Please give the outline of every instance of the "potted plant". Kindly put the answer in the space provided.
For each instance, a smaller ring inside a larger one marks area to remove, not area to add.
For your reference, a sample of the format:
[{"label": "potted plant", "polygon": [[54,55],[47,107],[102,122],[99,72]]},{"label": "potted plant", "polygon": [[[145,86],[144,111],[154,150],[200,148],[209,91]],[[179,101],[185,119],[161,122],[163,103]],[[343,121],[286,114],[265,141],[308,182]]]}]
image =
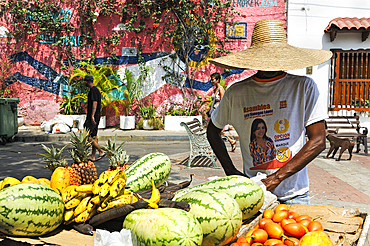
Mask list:
[{"label": "potted plant", "polygon": [[176,104],[171,104],[164,113],[164,129],[170,131],[186,131],[186,129],[179,124],[182,122],[187,122],[191,121],[195,118],[196,118],[201,122],[202,122],[204,113],[204,110],[201,110],[203,107],[207,102],[207,100],[203,100],[202,97],[197,96],[196,102],[193,103],[192,107],[183,106]]},{"label": "potted plant", "polygon": [[60,105],[60,114],[64,116],[64,117],[68,117],[72,119],[74,123],[73,126],[81,130],[83,129],[83,125],[85,121],[86,117],[86,115],[84,111],[83,103],[84,99],[80,97],[76,96],[82,92],[87,93],[87,90],[81,81],[71,80],[69,80],[66,85],[67,89],[67,94],[63,96],[62,102]]},{"label": "potted plant", "polygon": [[[119,115],[120,111],[116,103],[122,103],[122,101],[114,96],[113,91],[120,91],[120,86],[119,81],[115,77],[116,72],[109,66],[104,66],[96,65],[86,62],[80,62],[79,64],[81,67],[73,70],[73,74],[70,79],[70,81],[76,78],[84,78],[86,74],[91,74],[94,78],[94,85],[100,90],[101,94],[101,119],[98,128],[106,128],[106,108],[111,107],[115,110],[115,114]],[[87,101],[87,92],[81,92],[75,97],[84,101]]]},{"label": "potted plant", "polygon": [[135,116],[131,115],[132,111],[131,109],[132,105],[137,98],[143,96],[143,93],[144,94],[142,90],[144,79],[141,75],[137,78],[136,79],[130,70],[126,69],[125,69],[124,73],[125,75],[123,79],[124,87],[123,91],[123,95],[124,99],[123,98],[122,102],[125,107],[125,112],[127,113],[123,116],[120,116],[120,129],[135,129]]},{"label": "potted plant", "polygon": [[143,128],[145,130],[150,130],[155,129],[157,130],[163,127],[163,124],[161,120],[156,114],[156,110],[158,106],[154,107],[153,106],[150,101],[149,99],[148,102],[148,106],[145,106],[145,104],[139,104],[139,108],[140,110],[139,115],[141,115],[141,118],[139,122],[138,121],[138,126],[139,128]]}]

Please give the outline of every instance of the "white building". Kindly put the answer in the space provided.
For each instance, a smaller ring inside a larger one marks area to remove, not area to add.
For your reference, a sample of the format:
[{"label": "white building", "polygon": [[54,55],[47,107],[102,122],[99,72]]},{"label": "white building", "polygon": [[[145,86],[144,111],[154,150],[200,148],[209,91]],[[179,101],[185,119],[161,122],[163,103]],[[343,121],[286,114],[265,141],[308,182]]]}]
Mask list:
[{"label": "white building", "polygon": [[[370,27],[370,0],[288,0],[287,7],[287,33],[288,43],[297,47],[329,50],[333,51],[333,59],[320,65],[312,67],[312,74],[310,74],[310,68],[291,71],[288,72],[300,75],[306,75],[312,77],[316,82],[321,93],[321,99],[323,104],[328,106],[329,114],[337,114],[338,108],[349,107],[355,108],[362,107],[362,109],[356,109],[358,112],[370,110],[369,102],[370,98],[370,37],[368,38]],[[333,91],[334,80],[338,80],[340,85],[347,85]],[[342,110],[339,113],[345,115],[354,113],[355,111]],[[335,95],[342,105],[333,106]],[[335,69],[339,69],[340,73],[339,77],[334,73]],[[331,23],[330,28],[325,32],[325,28],[329,27],[329,23]],[[358,20],[354,18],[368,18],[366,19]],[[339,66],[335,63],[339,61]]]}]

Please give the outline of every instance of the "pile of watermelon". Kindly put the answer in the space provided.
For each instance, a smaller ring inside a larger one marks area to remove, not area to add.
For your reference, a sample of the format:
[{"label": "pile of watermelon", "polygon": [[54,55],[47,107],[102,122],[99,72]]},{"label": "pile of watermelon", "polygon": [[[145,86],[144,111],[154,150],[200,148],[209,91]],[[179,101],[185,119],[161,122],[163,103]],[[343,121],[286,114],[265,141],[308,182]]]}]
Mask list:
[{"label": "pile of watermelon", "polygon": [[[235,238],[240,229],[243,220],[247,219],[256,214],[262,206],[264,201],[264,191],[253,181],[243,176],[226,176],[195,186],[177,191],[172,201],[190,204],[190,210],[187,211],[175,208],[143,209],[134,210],[127,215],[123,223],[123,228],[131,229],[137,237],[139,245],[180,245],[193,246],[204,245],[215,246],[228,244]],[[64,213],[64,204],[60,196],[52,189],[44,185],[31,183],[23,183],[8,187],[0,191],[0,232],[14,236],[39,236],[49,233],[63,223]],[[157,187],[164,183],[169,176],[171,169],[170,159],[163,153],[151,153],[137,160],[125,171],[127,176],[127,186],[134,192],[151,189],[151,178]]]}]

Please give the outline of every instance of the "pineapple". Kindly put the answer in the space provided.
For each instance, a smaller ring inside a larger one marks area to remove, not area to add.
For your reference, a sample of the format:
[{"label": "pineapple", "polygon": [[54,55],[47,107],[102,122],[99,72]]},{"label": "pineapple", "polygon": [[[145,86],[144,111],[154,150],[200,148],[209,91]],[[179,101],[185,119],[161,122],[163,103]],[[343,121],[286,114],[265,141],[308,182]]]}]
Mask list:
[{"label": "pineapple", "polygon": [[41,159],[47,163],[48,164],[44,167],[46,168],[53,172],[59,167],[61,167],[66,168],[66,169],[70,175],[70,184],[73,185],[79,185],[78,180],[76,177],[76,172],[72,167],[68,167],[67,165],[67,161],[64,159],[62,155],[63,151],[67,146],[66,144],[62,149],[55,148],[52,144],[50,148],[42,144],[41,143],[43,150],[47,153],[39,153],[39,155],[45,156]]},{"label": "pineapple", "polygon": [[72,139],[71,140],[72,150],[69,152],[74,162],[71,167],[76,171],[76,176],[79,181],[78,185],[89,184],[93,184],[97,178],[97,173],[96,168],[93,162],[89,161],[88,160],[89,153],[89,149],[92,145],[92,140],[89,140],[89,130],[85,129],[79,132],[79,137],[74,131],[71,135]]},{"label": "pineapple", "polygon": [[111,171],[118,169],[125,170],[129,159],[129,155],[126,154],[126,151],[124,151],[123,146],[125,142],[121,143],[118,147],[116,144],[117,139],[117,135],[115,135],[114,140],[108,139],[108,141],[107,146],[103,146],[101,147],[107,154],[109,158],[109,160],[110,166],[108,170]]}]

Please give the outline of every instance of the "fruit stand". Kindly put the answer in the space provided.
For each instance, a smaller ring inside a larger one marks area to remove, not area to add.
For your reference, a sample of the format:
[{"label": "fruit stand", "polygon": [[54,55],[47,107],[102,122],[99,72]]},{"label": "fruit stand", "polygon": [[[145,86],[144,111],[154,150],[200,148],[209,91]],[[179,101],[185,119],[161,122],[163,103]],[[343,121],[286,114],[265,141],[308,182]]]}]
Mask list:
[{"label": "fruit stand", "polygon": [[[0,180],[0,245],[56,245],[67,246],[94,245],[95,235],[101,235],[98,229],[116,233],[123,229],[130,230],[140,245],[192,246],[205,245],[216,246],[271,245],[274,240],[282,245],[326,245],[345,246],[349,245],[368,246],[370,221],[368,214],[328,206],[284,205],[270,199],[268,194],[253,180],[240,176],[224,176],[191,187],[192,178],[178,184],[170,184],[166,182],[171,170],[171,160],[163,153],[151,153],[140,158],[127,167],[128,157],[120,144],[116,146],[116,138],[108,143],[107,152],[111,166],[98,176],[93,163],[87,159],[91,142],[87,141],[88,133],[83,131],[78,134],[72,133],[72,149],[70,153],[74,163],[69,167],[62,155],[63,149],[43,146],[43,159],[52,172],[50,180],[28,176],[20,180],[10,177]],[[326,240],[327,244],[311,244],[320,239]]]}]

